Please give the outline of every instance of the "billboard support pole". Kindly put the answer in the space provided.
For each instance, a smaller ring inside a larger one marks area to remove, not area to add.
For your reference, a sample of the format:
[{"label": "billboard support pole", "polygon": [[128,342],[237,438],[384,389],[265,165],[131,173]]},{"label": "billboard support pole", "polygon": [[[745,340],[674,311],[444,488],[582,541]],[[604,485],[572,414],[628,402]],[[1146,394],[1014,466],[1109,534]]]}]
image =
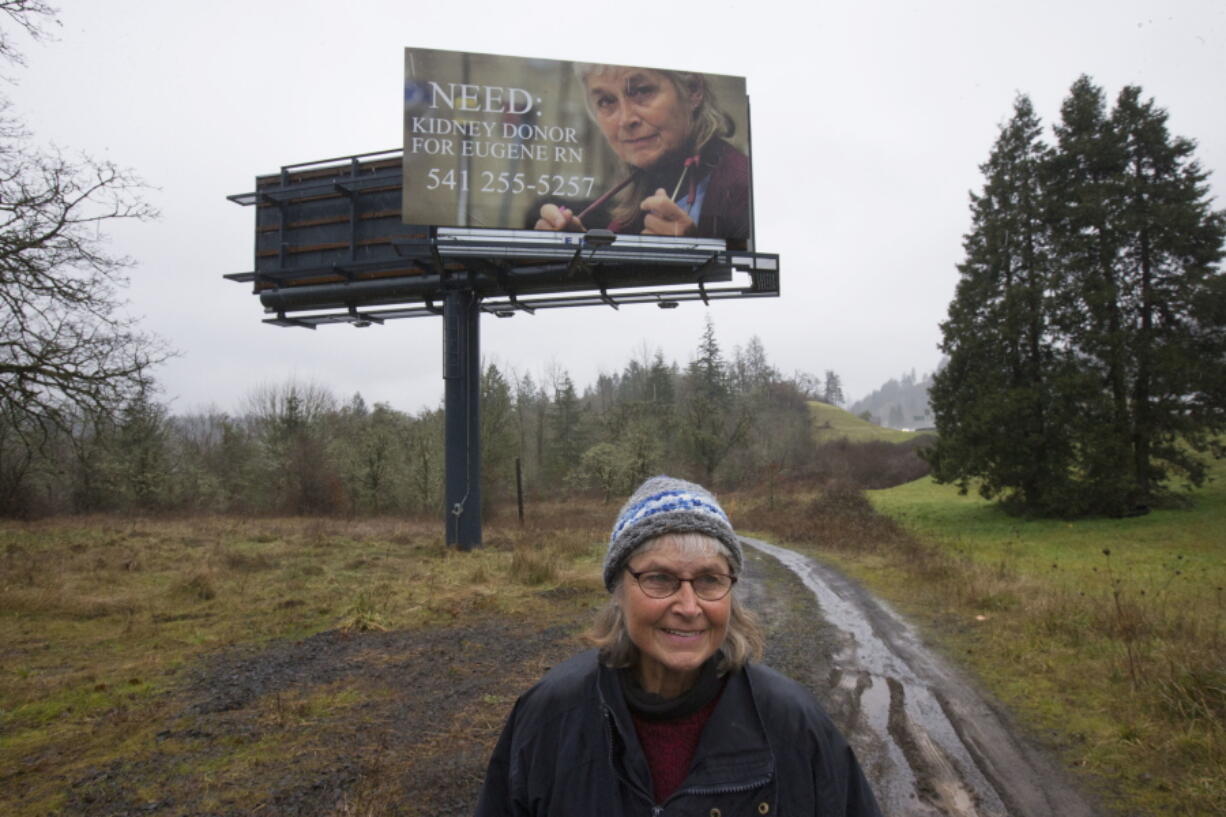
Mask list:
[{"label": "billboard support pole", "polygon": [[467,551],[482,544],[480,429],[480,404],[479,296],[470,286],[447,291],[444,303],[443,372],[445,383],[445,518],[446,544]]}]

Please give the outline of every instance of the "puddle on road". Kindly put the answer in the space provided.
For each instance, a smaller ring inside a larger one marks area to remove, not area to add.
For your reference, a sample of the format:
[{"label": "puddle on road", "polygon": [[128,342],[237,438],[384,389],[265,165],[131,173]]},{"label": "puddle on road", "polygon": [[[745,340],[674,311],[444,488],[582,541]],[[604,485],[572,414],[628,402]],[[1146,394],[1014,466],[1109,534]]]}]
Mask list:
[{"label": "puddle on road", "polygon": [[997,791],[985,778],[935,693],[933,685],[948,681],[938,659],[924,649],[912,627],[882,603],[872,614],[890,626],[888,637],[878,633],[868,612],[846,579],[812,559],[792,550],[745,538],[746,543],[771,556],[793,572],[815,596],[828,624],[843,632],[842,647],[832,660],[840,676],[836,685],[838,694],[849,695],[879,745],[886,747],[886,758],[872,758],[867,766],[875,768],[873,783],[884,812],[910,816],[947,815],[954,817],[1002,817],[1008,813]]},{"label": "puddle on road", "polygon": [[[885,681],[879,677],[870,677],[867,686],[855,683],[855,675],[843,670],[840,686],[846,689],[850,680],[852,689],[860,687],[858,705],[862,717],[876,739],[874,744],[884,746],[885,757],[877,761],[865,757],[866,771],[873,779],[875,793],[884,814],[928,814],[933,812],[919,810],[919,783],[898,742],[891,737],[889,730],[889,720],[891,693]],[[835,659],[844,662],[843,655]]]}]

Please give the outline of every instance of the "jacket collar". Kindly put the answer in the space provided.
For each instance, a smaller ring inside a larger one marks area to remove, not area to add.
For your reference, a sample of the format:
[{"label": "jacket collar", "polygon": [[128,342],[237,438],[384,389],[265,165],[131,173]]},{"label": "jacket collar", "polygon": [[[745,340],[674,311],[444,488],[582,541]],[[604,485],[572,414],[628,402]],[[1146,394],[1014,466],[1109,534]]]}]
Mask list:
[{"label": "jacket collar", "polygon": [[[695,791],[734,790],[761,784],[774,775],[774,759],[744,669],[730,674],[722,695],[705,727],[689,773],[677,794]],[[610,732],[609,749],[614,770],[630,786],[651,801],[650,773],[615,671],[599,665],[597,687]]]}]

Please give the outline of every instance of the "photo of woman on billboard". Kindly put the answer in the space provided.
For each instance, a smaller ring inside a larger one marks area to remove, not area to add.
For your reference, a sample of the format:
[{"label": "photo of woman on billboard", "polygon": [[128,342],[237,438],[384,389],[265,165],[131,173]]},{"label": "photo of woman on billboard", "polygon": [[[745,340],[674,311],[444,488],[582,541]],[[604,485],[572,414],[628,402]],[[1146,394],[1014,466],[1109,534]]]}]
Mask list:
[{"label": "photo of woman on billboard", "polygon": [[582,231],[595,227],[606,227],[614,232],[655,235],[712,237],[743,241],[750,237],[750,170],[748,157],[725,139],[733,135],[734,121],[720,109],[712,89],[702,74],[618,66],[576,64],[575,71],[583,84],[587,109],[616,156],[624,163],[624,176],[603,195],[576,213],[568,203],[549,202],[541,205],[535,230]]}]

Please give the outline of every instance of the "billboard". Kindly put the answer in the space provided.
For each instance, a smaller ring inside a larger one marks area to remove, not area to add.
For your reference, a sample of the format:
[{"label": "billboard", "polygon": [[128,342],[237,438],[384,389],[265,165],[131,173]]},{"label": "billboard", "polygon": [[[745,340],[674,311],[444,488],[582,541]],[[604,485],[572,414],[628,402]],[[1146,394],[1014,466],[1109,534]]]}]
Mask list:
[{"label": "billboard", "polygon": [[404,223],[433,226],[582,232],[600,228],[617,233],[714,238],[727,241],[730,248],[750,248],[753,234],[748,102],[744,78],[681,71],[405,48],[403,188],[402,215]]}]

